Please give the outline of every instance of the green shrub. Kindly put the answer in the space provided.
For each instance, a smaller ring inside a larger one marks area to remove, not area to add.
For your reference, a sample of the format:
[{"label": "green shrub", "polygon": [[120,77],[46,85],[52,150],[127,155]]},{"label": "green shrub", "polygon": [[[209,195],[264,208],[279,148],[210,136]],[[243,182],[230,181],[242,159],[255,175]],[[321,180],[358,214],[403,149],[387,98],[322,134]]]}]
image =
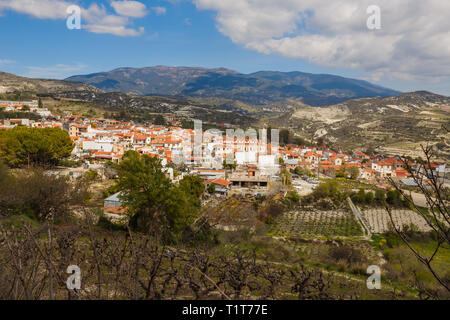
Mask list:
[{"label": "green shrub", "polygon": [[331,247],[329,250],[329,255],[332,259],[336,261],[336,262],[343,261],[349,266],[356,264],[361,263],[363,259],[363,256],[361,250],[351,247],[352,246],[342,245],[344,246]]},{"label": "green shrub", "polygon": [[373,204],[374,200],[374,196],[373,192],[370,192],[370,191],[365,194],[365,203],[369,205]]},{"label": "green shrub", "polygon": [[208,187],[207,191],[209,191],[207,192],[211,194],[215,193],[215,186],[212,182]]},{"label": "green shrub", "polygon": [[346,178],[346,173],[341,171],[336,173],[336,178]]},{"label": "green shrub", "polygon": [[401,195],[399,191],[397,190],[389,190],[387,193],[386,198],[386,202],[391,205],[394,206],[400,206],[402,203]]},{"label": "green shrub", "polygon": [[364,189],[358,189],[360,190],[356,193],[353,193],[351,196],[352,201],[356,203],[357,204],[364,204],[366,201],[366,195]]},{"label": "green shrub", "polygon": [[101,215],[97,223],[97,226],[112,231],[126,231],[127,229],[125,225],[119,224],[114,223],[105,216],[103,215]]},{"label": "green shrub", "polygon": [[386,198],[385,193],[385,192],[379,189],[377,189],[375,193],[375,202],[379,204],[383,204]]},{"label": "green shrub", "polygon": [[292,204],[298,204],[300,200],[300,196],[298,194],[295,190],[289,191],[285,198],[287,200]]}]

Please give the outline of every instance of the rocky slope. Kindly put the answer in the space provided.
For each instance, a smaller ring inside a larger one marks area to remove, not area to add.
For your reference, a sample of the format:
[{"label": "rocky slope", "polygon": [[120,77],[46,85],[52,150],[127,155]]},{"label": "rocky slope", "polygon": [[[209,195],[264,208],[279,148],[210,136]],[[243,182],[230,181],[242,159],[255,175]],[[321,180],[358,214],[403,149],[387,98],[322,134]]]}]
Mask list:
[{"label": "rocky slope", "polygon": [[22,77],[8,73],[0,72],[0,93],[5,93],[15,91],[23,91],[43,93],[53,93],[65,91],[80,91],[93,92],[98,93],[103,91],[88,84],[77,82],[60,80],[44,79],[37,79]]},{"label": "rocky slope", "polygon": [[311,140],[316,140],[320,137],[336,145],[340,145],[349,149],[355,148],[376,150],[383,153],[402,154],[413,156],[420,156],[421,144],[435,144],[437,153],[441,158],[450,159],[450,135],[444,128],[450,129],[450,98],[424,91],[419,91],[391,97],[358,99],[327,107],[319,108],[291,105],[287,112],[280,112],[277,116],[265,117],[264,122],[291,127],[298,135]]}]

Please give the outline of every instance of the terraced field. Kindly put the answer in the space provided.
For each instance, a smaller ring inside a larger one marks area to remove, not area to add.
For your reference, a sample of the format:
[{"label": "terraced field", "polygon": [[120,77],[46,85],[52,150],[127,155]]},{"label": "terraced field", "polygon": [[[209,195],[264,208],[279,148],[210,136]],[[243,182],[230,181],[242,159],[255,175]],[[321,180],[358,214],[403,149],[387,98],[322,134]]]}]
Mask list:
[{"label": "terraced field", "polygon": [[272,235],[293,237],[298,236],[328,236],[332,237],[343,236],[351,237],[354,236],[363,236],[363,229],[350,210],[343,209],[326,211],[322,211],[311,208],[303,211],[293,211],[283,214],[272,226],[269,231]]},{"label": "terraced field", "polygon": [[257,218],[257,213],[254,209],[251,201],[242,201],[232,198],[225,199],[226,200],[208,203],[202,210],[202,215],[208,217],[210,223],[216,227],[231,230],[241,227],[252,227],[262,223]]},{"label": "terraced field", "polygon": [[[372,233],[383,233],[387,231],[392,230],[390,218],[387,212],[384,208],[377,208],[375,209],[371,209],[361,210],[363,219],[366,221],[369,228]],[[402,209],[400,210],[394,210],[392,211],[394,223],[395,223],[397,227],[402,228],[406,226],[414,225],[418,231],[422,231],[424,232],[432,230],[426,223],[424,219],[417,213],[411,210]]]}]

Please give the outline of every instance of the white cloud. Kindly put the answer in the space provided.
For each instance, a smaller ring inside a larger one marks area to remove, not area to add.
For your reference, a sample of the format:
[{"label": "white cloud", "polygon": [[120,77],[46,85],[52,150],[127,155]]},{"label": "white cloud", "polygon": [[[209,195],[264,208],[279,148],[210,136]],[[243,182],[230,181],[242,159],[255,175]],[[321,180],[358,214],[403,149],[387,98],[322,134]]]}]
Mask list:
[{"label": "white cloud", "polygon": [[131,28],[127,28],[123,26],[107,25],[95,24],[87,25],[87,26],[83,28],[93,33],[102,34],[110,34],[120,36],[138,36],[143,34],[145,30],[144,31],[144,27],[141,27],[137,30]]},{"label": "white cloud", "polygon": [[[142,27],[135,29],[129,26],[132,24],[131,18],[144,17],[147,13],[145,5],[137,1],[113,1],[111,5],[117,14],[110,14],[104,5],[92,4],[87,8],[81,8],[81,16],[82,28],[90,32],[97,33],[111,34],[119,36],[137,36],[144,33],[144,28]],[[0,12],[10,10],[40,19],[65,19],[69,16],[66,12],[67,8],[72,5],[78,5],[74,2],[59,0],[0,0]]]},{"label": "white cloud", "polygon": [[114,15],[108,14],[106,9],[104,6],[100,6],[94,3],[87,9],[82,9],[82,17],[86,22],[86,24],[82,24],[82,28],[94,33],[105,34],[111,34],[119,36],[137,36],[143,34],[145,30],[144,27],[142,27],[135,29],[127,27],[130,23],[130,18],[125,16],[119,15]]},{"label": "white cloud", "polygon": [[191,26],[192,24],[192,22],[190,18],[185,18],[184,20],[184,24],[188,26]]},{"label": "white cloud", "polygon": [[73,4],[65,1],[45,0],[0,0],[0,10],[7,9],[22,13],[27,14],[40,19],[64,19],[66,16],[66,10],[68,6]]},{"label": "white cloud", "polygon": [[38,78],[60,79],[64,79],[80,71],[84,70],[88,67],[83,64],[70,65],[64,64],[55,64],[57,65],[41,67],[43,66],[25,66],[26,72],[25,77]]},{"label": "white cloud", "polygon": [[151,34],[146,37],[145,36],[145,40],[150,41],[155,40],[159,38],[159,33],[157,32],[155,32]]},{"label": "white cloud", "polygon": [[374,4],[374,0],[281,0],[192,0],[199,10],[213,10],[217,12],[216,20],[219,31],[230,38],[236,43],[250,49],[269,54],[276,54],[306,60],[324,66],[345,67],[356,68],[365,72],[367,76],[373,79],[388,77],[403,79],[423,79],[450,78],[450,1],[434,0],[423,1],[411,0],[377,0],[375,4],[381,8],[381,30],[369,30],[365,24],[369,15],[365,12],[368,6]]},{"label": "white cloud", "polygon": [[147,11],[146,5],[140,2],[136,1],[112,1],[111,4],[117,14],[124,16],[130,17],[139,18],[146,16],[148,12]]},{"label": "white cloud", "polygon": [[166,14],[167,9],[165,7],[161,7],[160,6],[156,7],[151,7],[152,11],[153,11],[158,15],[162,15]]},{"label": "white cloud", "polygon": [[168,2],[172,4],[173,5],[175,5],[183,1],[187,1],[185,0],[165,0]]},{"label": "white cloud", "polygon": [[15,62],[14,60],[6,59],[0,59],[0,65],[4,65],[16,63]]}]

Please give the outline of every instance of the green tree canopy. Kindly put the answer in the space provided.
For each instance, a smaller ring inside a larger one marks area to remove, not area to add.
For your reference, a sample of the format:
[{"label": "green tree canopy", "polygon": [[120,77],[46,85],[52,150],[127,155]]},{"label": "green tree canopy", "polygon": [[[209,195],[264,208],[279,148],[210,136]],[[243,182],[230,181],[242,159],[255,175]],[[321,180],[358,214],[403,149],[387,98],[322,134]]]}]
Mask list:
[{"label": "green tree canopy", "polygon": [[205,190],[205,186],[202,179],[201,178],[197,176],[187,175],[180,181],[179,186],[184,192],[188,197],[192,204],[193,203],[196,207],[200,208],[201,204],[199,199]]},{"label": "green tree canopy", "polygon": [[27,165],[56,165],[58,161],[68,157],[74,148],[74,145],[69,136],[68,133],[58,128],[31,128],[19,126],[9,130],[0,130],[0,160],[2,160],[11,166],[16,167]]},{"label": "green tree canopy", "polygon": [[236,169],[237,165],[236,161],[235,161],[231,164],[226,162],[228,161],[224,160],[223,163],[224,168],[232,171]]},{"label": "green tree canopy", "polygon": [[375,193],[375,201],[380,204],[383,204],[385,200],[385,192],[379,189],[377,189]]},{"label": "green tree canopy", "polygon": [[311,195],[317,200],[320,199],[329,197],[330,198],[334,199],[341,198],[341,194],[337,181],[330,179],[318,185]]},{"label": "green tree canopy", "polygon": [[369,205],[373,203],[374,201],[374,196],[373,192],[370,191],[365,194],[365,203]]},{"label": "green tree canopy", "polygon": [[346,172],[347,172],[350,178],[351,179],[356,180],[358,178],[360,171],[359,173],[359,168],[357,167],[351,166],[353,167],[350,167],[346,168]]},{"label": "green tree canopy", "polygon": [[391,205],[396,206],[398,206],[402,204],[402,201],[400,192],[397,190],[389,190],[386,195],[386,202]]},{"label": "green tree canopy", "polygon": [[312,177],[315,175],[309,169],[304,167],[298,166],[294,169],[294,173],[300,176],[306,175],[307,176]]},{"label": "green tree canopy", "polygon": [[215,193],[215,186],[212,182],[208,187],[208,192],[211,194]]},{"label": "green tree canopy", "polygon": [[[188,228],[198,215],[199,204],[191,201],[195,195],[199,192],[197,181],[192,178],[188,178],[183,182],[181,186],[175,186],[166,175],[163,170],[160,160],[146,155],[141,156],[136,151],[127,151],[121,162],[117,167],[119,177],[118,184],[118,188],[121,192],[121,197],[125,205],[129,207],[130,223],[130,227],[136,231],[144,232],[158,236],[162,236],[163,241],[179,239],[185,229]],[[193,188],[189,190],[185,189]]]},{"label": "green tree canopy", "polygon": [[365,190],[361,188],[357,193],[353,195],[352,200],[360,204],[364,204],[366,200],[366,195]]},{"label": "green tree canopy", "polygon": [[294,204],[298,204],[300,200],[300,196],[298,195],[297,191],[293,190],[289,192],[288,192],[285,198],[289,201]]},{"label": "green tree canopy", "polygon": [[157,115],[154,121],[154,124],[157,125],[166,125],[166,122],[163,116],[159,114],[160,115]]},{"label": "green tree canopy", "polygon": [[280,145],[290,144],[293,142],[293,138],[292,133],[290,130],[286,129],[281,129],[279,132],[279,139]]}]

